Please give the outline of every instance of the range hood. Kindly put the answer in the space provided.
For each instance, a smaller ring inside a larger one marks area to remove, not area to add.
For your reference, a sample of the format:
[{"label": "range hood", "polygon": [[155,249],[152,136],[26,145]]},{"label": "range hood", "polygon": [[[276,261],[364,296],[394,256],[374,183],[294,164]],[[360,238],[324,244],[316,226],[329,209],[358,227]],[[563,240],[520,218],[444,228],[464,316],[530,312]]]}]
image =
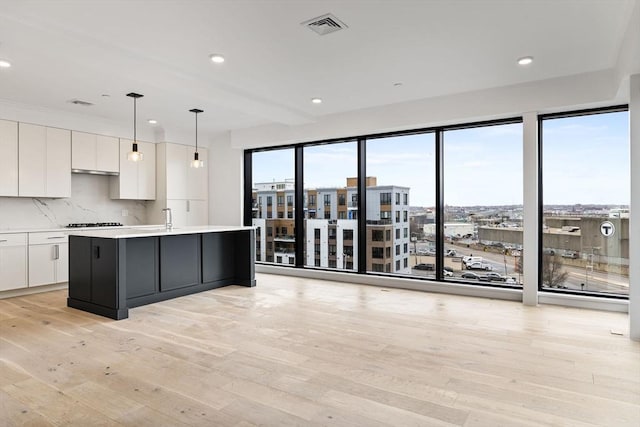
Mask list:
[{"label": "range hood", "polygon": [[84,174],[101,175],[114,176],[118,176],[120,172],[115,172],[103,171],[95,170],[75,169],[71,169],[71,173]]}]

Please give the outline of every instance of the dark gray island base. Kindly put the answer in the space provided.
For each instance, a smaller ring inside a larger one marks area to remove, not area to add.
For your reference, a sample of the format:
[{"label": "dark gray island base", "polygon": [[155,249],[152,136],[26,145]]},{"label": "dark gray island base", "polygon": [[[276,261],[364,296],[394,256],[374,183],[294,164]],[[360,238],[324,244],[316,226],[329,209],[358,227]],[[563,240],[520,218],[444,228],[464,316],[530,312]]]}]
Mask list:
[{"label": "dark gray island base", "polygon": [[69,236],[69,289],[68,306],[118,320],[128,318],[128,309],[139,306],[229,285],[238,285],[251,287],[256,285],[254,263],[255,256],[254,229],[246,227],[238,230],[186,232],[188,228],[176,234],[170,232],[148,233],[133,236],[122,233],[114,237],[101,237],[101,232],[73,235]]}]

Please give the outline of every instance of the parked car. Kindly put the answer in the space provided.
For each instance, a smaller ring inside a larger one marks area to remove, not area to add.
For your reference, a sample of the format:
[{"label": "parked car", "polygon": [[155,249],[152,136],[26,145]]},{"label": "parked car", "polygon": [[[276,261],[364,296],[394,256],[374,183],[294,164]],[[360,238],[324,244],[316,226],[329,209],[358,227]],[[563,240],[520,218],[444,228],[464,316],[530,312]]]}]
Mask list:
[{"label": "parked car", "polygon": [[455,257],[457,253],[455,249],[450,249],[446,251],[445,256],[450,257]]},{"label": "parked car", "polygon": [[498,273],[494,272],[488,272],[483,276],[489,279],[491,281],[505,282],[506,280],[506,278]]},{"label": "parked car", "polygon": [[518,284],[518,282],[515,277],[506,277],[505,280],[505,284],[514,284],[512,285]]},{"label": "parked car", "polygon": [[573,251],[564,251],[561,256],[564,258],[577,259],[578,257],[578,256],[577,252]]},{"label": "parked car", "polygon": [[492,270],[492,266],[490,264],[478,261],[474,261],[476,262],[467,263],[466,268],[469,270],[483,270],[488,271]]},{"label": "parked car", "polygon": [[445,269],[443,269],[443,276],[446,277],[451,277],[453,276],[453,272]]},{"label": "parked car", "polygon": [[464,279],[472,279],[479,280],[480,278],[481,277],[477,274],[472,272],[465,272],[460,276]]},{"label": "parked car", "polygon": [[483,262],[483,258],[479,256],[466,256],[462,258],[463,263],[466,265],[467,265],[474,262]]},{"label": "parked car", "polygon": [[424,270],[431,271],[435,270],[435,265],[431,263],[418,263],[420,264],[416,264],[413,268],[417,270]]}]

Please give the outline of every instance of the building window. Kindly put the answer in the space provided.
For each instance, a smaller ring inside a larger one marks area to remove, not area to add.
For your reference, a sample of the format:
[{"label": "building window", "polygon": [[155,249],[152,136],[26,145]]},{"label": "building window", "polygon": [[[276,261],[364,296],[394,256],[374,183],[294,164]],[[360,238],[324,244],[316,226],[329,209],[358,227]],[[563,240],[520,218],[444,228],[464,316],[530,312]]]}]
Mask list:
[{"label": "building window", "polygon": [[408,268],[408,258],[404,258],[404,268]]},{"label": "building window", "polygon": [[373,247],[371,248],[372,258],[376,259],[380,259],[384,257],[384,253],[383,249],[385,248],[375,247]]},{"label": "building window", "polygon": [[288,211],[287,214],[287,218],[292,219],[293,217],[293,213],[292,211]]},{"label": "building window", "polygon": [[395,230],[395,237],[396,239],[400,239],[400,234],[401,230],[398,228],[396,229]]},{"label": "building window", "polygon": [[[503,285],[507,283],[507,278],[517,277],[514,258],[506,253],[499,268],[494,267],[490,254],[507,243],[503,236],[511,236],[516,238],[513,232],[520,223],[523,211],[523,199],[522,148],[523,132],[521,123],[496,122],[489,125],[443,131],[444,166],[444,209],[446,218],[444,251],[457,250],[459,256],[470,256],[472,252],[476,259],[468,263],[463,260],[462,268],[476,269],[479,277],[487,268],[496,268],[494,272],[500,275],[499,279],[490,281],[491,285]],[[464,246],[455,246],[446,239],[466,237],[474,238],[475,229],[479,231],[476,242],[488,255],[482,256]],[[462,279],[471,283],[480,285],[488,283],[471,277]],[[460,276],[455,275],[444,279],[461,280]],[[500,191],[486,191],[493,188]]]},{"label": "building window", "polygon": [[405,193],[403,195],[403,203],[404,205],[408,205],[408,195],[409,194]]},{"label": "building window", "polygon": [[396,255],[400,255],[401,253],[401,247],[400,245],[396,245],[395,248],[395,253]]},{"label": "building window", "polygon": [[342,193],[341,193],[339,194],[338,195],[338,205],[342,206],[346,205],[346,195]]},{"label": "building window", "polygon": [[396,205],[400,205],[401,197],[400,193],[395,193],[395,203]]},{"label": "building window", "polygon": [[353,240],[353,230],[343,230],[343,240],[345,241],[349,240],[349,241]]},{"label": "building window", "polygon": [[408,211],[403,211],[403,222],[408,222]]},{"label": "building window", "polygon": [[331,212],[329,210],[325,210],[324,213],[324,219],[331,219]]},{"label": "building window", "polygon": [[385,272],[390,273],[391,271],[391,263],[387,263],[385,266]]},{"label": "building window", "polygon": [[395,218],[395,222],[398,223],[400,222],[400,211],[396,211],[395,214],[396,212]]},{"label": "building window", "polygon": [[372,266],[372,271],[375,272],[383,272],[384,270],[384,266],[383,264],[373,263]]},{"label": "building window", "polygon": [[408,253],[408,244],[406,243],[404,243],[403,248],[403,253],[406,253],[404,254]]},{"label": "building window", "polygon": [[347,219],[346,216],[347,212],[343,211],[339,211],[338,214],[338,219]]},{"label": "building window", "polygon": [[284,217],[284,212],[278,212],[277,215],[278,218],[283,219]]},{"label": "building window", "polygon": [[391,241],[391,230],[385,230],[385,236],[386,234],[385,240],[387,241]]},{"label": "building window", "polygon": [[403,231],[403,236],[404,238],[408,238],[408,228],[404,228]]},{"label": "building window", "polygon": [[329,194],[325,194],[324,197],[324,206],[330,206],[331,204],[331,195]]},{"label": "building window", "polygon": [[277,198],[277,203],[278,207],[283,207],[284,205],[284,195],[278,195]]},{"label": "building window", "polygon": [[336,245],[329,245],[329,256],[335,256],[337,252],[336,247]]},{"label": "building window", "polygon": [[386,247],[385,250],[386,257],[389,258],[391,257],[391,247]]},{"label": "building window", "polygon": [[319,240],[320,240],[321,236],[321,229],[316,228],[315,230],[314,228],[314,239]]},{"label": "building window", "polygon": [[295,265],[295,259],[294,257],[290,257],[289,260],[289,264],[291,265]]},{"label": "building window", "polygon": [[273,235],[273,228],[269,226],[266,229],[267,233],[266,233],[268,237],[272,237]]},{"label": "building window", "polygon": [[267,196],[267,206],[272,206],[272,196]]},{"label": "building window", "polygon": [[380,205],[391,205],[391,194],[390,192],[386,192],[384,193],[380,193]]},{"label": "building window", "polygon": [[310,194],[309,196],[308,194],[309,205],[312,206],[316,206],[316,195],[314,194]]},{"label": "building window", "polygon": [[285,196],[287,197],[287,205],[292,206],[293,204],[293,195],[289,195]]},{"label": "building window", "polygon": [[316,258],[314,261],[314,265],[315,267],[319,267],[321,266],[321,262],[319,258]]},{"label": "building window", "polygon": [[385,220],[390,220],[391,218],[391,212],[389,211],[381,211],[380,213],[380,217],[384,224]]},{"label": "building window", "polygon": [[337,264],[336,260],[329,260],[328,263],[328,267],[331,268],[337,268]]},{"label": "building window", "polygon": [[372,241],[378,241],[376,242],[383,241],[384,241],[384,235],[383,230],[372,230]]},{"label": "building window", "polygon": [[332,240],[336,239],[336,230],[334,227],[330,227],[328,230],[328,237],[331,241]]},{"label": "building window", "polygon": [[400,260],[396,260],[395,264],[396,270],[397,271],[399,271],[401,268],[401,262]]},{"label": "building window", "polygon": [[315,244],[314,246],[315,254],[318,255],[321,253],[321,245],[319,244]]},{"label": "building window", "polygon": [[282,256],[277,256],[276,259],[276,263],[282,263]]}]

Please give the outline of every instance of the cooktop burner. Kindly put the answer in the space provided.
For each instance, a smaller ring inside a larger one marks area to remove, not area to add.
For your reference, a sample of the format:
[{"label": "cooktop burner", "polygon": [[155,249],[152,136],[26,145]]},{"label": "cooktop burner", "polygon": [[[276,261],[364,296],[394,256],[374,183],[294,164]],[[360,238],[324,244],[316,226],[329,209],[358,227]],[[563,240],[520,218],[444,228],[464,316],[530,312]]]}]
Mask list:
[{"label": "cooktop burner", "polygon": [[111,227],[122,226],[123,224],[116,222],[101,222],[97,223],[71,223],[66,226],[66,228],[78,228],[99,227]]}]

